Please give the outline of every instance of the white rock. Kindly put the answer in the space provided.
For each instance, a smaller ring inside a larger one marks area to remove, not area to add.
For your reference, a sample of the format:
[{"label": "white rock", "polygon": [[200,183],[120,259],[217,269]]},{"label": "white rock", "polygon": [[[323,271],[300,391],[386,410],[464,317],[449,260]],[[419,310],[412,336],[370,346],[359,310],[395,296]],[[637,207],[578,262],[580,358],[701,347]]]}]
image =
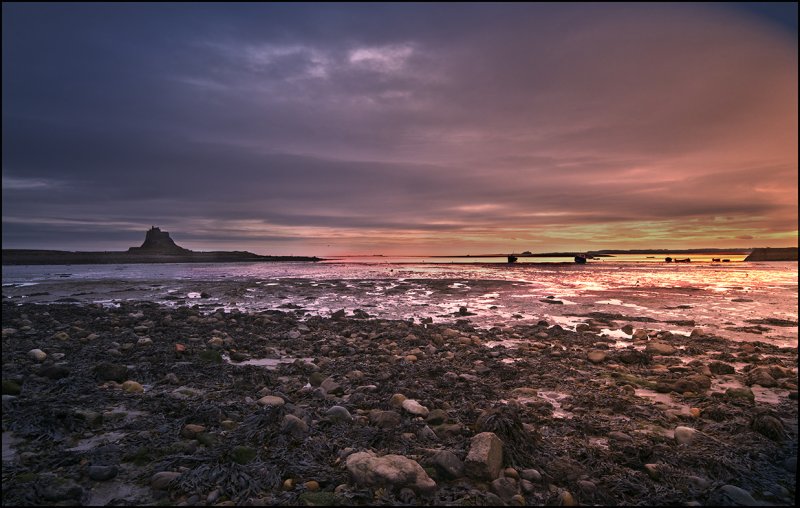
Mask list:
[{"label": "white rock", "polygon": [[347,457],[346,466],[356,483],[367,486],[383,486],[395,489],[406,487],[423,494],[432,493],[436,488],[436,484],[419,464],[415,461],[400,455],[387,455],[379,458],[373,452],[358,452]]}]

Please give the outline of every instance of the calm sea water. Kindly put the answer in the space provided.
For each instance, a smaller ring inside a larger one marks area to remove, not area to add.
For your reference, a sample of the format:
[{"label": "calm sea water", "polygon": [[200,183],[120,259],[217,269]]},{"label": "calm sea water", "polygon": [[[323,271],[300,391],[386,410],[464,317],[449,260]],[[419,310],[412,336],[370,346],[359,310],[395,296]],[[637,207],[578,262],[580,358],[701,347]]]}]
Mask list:
[{"label": "calm sea water", "polygon": [[797,263],[741,263],[742,256],[728,256],[730,263],[710,263],[712,255],[671,255],[675,257],[693,257],[690,264],[665,264],[662,257],[622,256],[592,260],[586,265],[547,263],[541,258],[523,258],[521,263],[510,265],[497,258],[347,258],[318,263],[262,263],[10,266],[2,267],[3,295],[18,301],[117,304],[121,301],[143,300],[172,305],[198,305],[210,311],[219,308],[255,311],[274,309],[293,311],[303,315],[328,315],[337,309],[361,309],[373,316],[393,319],[432,318],[436,323],[466,318],[457,314],[462,306],[475,315],[465,316],[481,327],[547,320],[569,328],[585,320],[588,313],[599,312],[655,319],[656,323],[631,322],[635,325],[687,334],[696,326],[734,340],[759,340],[784,345],[797,346],[798,270]]}]

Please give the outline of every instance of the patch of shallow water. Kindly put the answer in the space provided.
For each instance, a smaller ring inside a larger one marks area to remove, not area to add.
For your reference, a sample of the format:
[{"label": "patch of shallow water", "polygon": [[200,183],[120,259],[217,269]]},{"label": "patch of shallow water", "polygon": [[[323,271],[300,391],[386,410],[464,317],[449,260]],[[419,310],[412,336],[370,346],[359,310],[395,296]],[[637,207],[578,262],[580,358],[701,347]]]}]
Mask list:
[{"label": "patch of shallow water", "polygon": [[[113,420],[121,419],[121,424],[127,424],[141,417],[150,414],[145,411],[130,410],[122,406],[116,406],[118,407],[113,407],[103,413],[103,417],[106,419]],[[152,385],[145,385],[149,388],[152,388]]]},{"label": "patch of shallow water", "polygon": [[675,411],[683,415],[691,415],[690,408],[688,405],[680,403],[674,400],[670,394],[666,393],[659,393],[653,390],[640,388],[635,388],[635,394],[636,396],[648,399],[655,404],[663,406],[668,409]]},{"label": "patch of shallow water", "polygon": [[568,329],[574,331],[577,324],[583,323],[585,319],[578,317],[571,317],[567,316],[551,315],[545,314],[544,317],[547,321],[551,321],[565,329]]},{"label": "patch of shallow water", "polygon": [[149,489],[115,481],[110,482],[99,482],[91,490],[88,506],[107,506],[112,505],[112,500],[116,506],[118,501],[125,501],[124,505],[138,505],[145,504],[141,501],[150,493]]},{"label": "patch of shallow water", "polygon": [[609,328],[601,328],[601,334],[612,338],[625,339],[631,339],[633,334],[628,334],[621,330],[617,329],[613,330]]},{"label": "patch of shallow water", "polygon": [[634,309],[643,310],[647,310],[649,308],[638,305],[630,303],[626,303],[619,299],[607,299],[593,302],[596,304],[603,305],[612,305],[625,307]]},{"label": "patch of shallow water", "polygon": [[16,451],[14,447],[19,443],[22,442],[22,439],[15,437],[12,432],[8,431],[2,432],[2,461],[5,462],[13,461],[16,456]]},{"label": "patch of shallow water", "polygon": [[604,437],[598,437],[590,436],[588,439],[589,446],[600,448],[607,449],[609,448],[608,439]]},{"label": "patch of shallow water", "polygon": [[307,357],[290,357],[274,358],[252,359],[240,362],[233,362],[228,355],[223,355],[223,359],[230,364],[238,366],[251,365],[263,367],[269,370],[277,369],[278,365],[294,363],[297,359],[307,363],[313,362],[313,358]]},{"label": "patch of shallow water", "polygon": [[553,418],[571,418],[574,414],[561,408],[563,401],[571,396],[569,394],[552,391],[541,391],[537,393],[539,397],[549,402],[553,407]]},{"label": "patch of shallow water", "polygon": [[[755,397],[755,401],[758,403],[776,405],[788,397],[789,390],[777,388],[768,388],[757,385],[753,385],[749,387],[752,391]],[[716,392],[724,392],[730,388],[742,388],[747,386],[732,376],[728,375],[717,379],[712,379],[712,390]]]},{"label": "patch of shallow water", "polygon": [[90,438],[80,440],[74,447],[66,449],[69,451],[88,451],[102,445],[116,442],[124,438],[127,434],[123,432],[117,432],[115,431],[94,436]]}]

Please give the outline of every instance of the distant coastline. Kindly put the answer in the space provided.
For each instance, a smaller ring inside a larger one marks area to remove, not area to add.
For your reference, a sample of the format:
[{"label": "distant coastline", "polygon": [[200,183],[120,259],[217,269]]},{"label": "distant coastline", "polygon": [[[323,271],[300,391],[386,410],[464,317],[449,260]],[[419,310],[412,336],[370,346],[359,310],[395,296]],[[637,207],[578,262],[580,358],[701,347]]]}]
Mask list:
[{"label": "distant coastline", "polygon": [[754,249],[744,261],[798,261],[798,247],[791,247],[789,248],[762,248]]},{"label": "distant coastline", "polygon": [[[748,248],[744,249],[726,248],[663,249],[643,249],[621,250],[610,249],[578,252],[579,251],[535,253],[527,252],[512,254],[519,258],[571,258],[578,255],[584,255],[595,258],[612,257],[621,255],[707,254],[730,255],[748,255],[743,261],[798,261],[798,247],[789,247],[787,248]],[[508,253],[497,253],[493,254],[437,256],[427,256],[433,258],[468,258],[491,257],[506,257]]]},{"label": "distant coastline", "polygon": [[158,263],[214,263],[237,262],[277,262],[298,261],[315,262],[323,259],[311,256],[263,256],[248,252],[233,251],[205,252],[192,252],[188,254],[171,255],[167,254],[131,254],[124,252],[79,252],[48,250],[2,249],[2,265],[91,264],[135,264]]},{"label": "distant coastline", "polygon": [[118,264],[179,263],[215,263],[238,262],[281,262],[294,261],[315,262],[323,259],[312,256],[264,256],[245,251],[223,251],[197,252],[177,246],[167,233],[154,226],[146,233],[145,242],[139,247],[132,247],[125,251],[83,252],[52,250],[20,249],[2,249],[2,265]]},{"label": "distant coastline", "polygon": [[[547,252],[541,253],[533,253],[529,252],[517,253],[512,253],[518,257],[560,257],[571,258],[579,254],[588,255],[595,257],[612,257],[616,255],[647,254],[701,254],[705,253],[712,254],[747,254],[758,249],[746,248],[741,249],[731,248],[696,248],[692,249],[634,249],[632,250],[612,249],[581,251]],[[509,253],[495,253],[493,254],[467,255],[443,256],[428,256],[431,257],[505,257]]]}]

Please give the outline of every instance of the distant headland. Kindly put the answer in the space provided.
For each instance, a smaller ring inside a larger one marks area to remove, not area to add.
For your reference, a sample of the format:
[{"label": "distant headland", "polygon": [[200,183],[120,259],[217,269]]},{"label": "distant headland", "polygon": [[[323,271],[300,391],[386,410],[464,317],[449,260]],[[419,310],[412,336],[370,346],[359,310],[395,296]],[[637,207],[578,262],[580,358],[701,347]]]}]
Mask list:
[{"label": "distant headland", "polygon": [[245,251],[223,251],[197,252],[178,246],[167,232],[154,226],[147,231],[144,243],[139,247],[131,247],[127,251],[113,252],[81,252],[50,250],[2,249],[2,265],[76,264],[125,264],[148,263],[187,263],[297,261],[320,261],[320,258],[303,256],[264,256]]},{"label": "distant headland", "polygon": [[788,248],[758,248],[753,250],[745,259],[745,261],[798,261],[798,247],[790,247]]}]

